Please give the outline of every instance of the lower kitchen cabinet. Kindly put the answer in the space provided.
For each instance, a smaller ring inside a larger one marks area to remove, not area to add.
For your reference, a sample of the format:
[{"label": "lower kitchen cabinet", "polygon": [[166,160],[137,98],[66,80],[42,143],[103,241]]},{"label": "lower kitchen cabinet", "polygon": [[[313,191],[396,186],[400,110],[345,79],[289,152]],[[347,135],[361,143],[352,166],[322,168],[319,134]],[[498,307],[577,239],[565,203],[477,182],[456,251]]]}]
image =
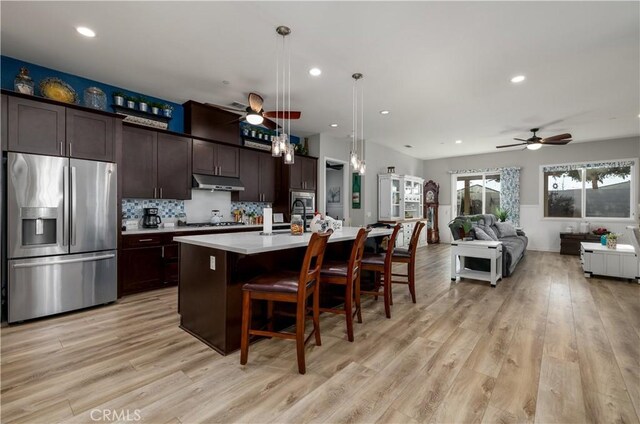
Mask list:
[{"label": "lower kitchen cabinet", "polygon": [[179,283],[179,245],[171,242],[173,235],[155,235],[151,236],[141,235],[123,236],[123,247],[119,255],[119,264],[120,296],[161,288]]}]

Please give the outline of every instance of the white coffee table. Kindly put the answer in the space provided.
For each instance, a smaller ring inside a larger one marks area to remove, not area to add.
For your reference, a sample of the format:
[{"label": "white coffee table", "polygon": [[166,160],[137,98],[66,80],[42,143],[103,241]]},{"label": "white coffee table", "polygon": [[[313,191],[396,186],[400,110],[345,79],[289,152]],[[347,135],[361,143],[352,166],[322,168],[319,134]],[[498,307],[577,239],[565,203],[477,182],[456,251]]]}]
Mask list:
[{"label": "white coffee table", "polygon": [[[490,281],[492,287],[496,286],[498,280],[502,279],[502,259],[503,247],[502,242],[496,241],[485,241],[481,240],[465,241],[456,240],[451,243],[451,280],[455,281],[459,278],[466,278],[486,281]],[[490,272],[473,270],[465,268],[465,258],[480,258],[489,259],[491,264]]]}]

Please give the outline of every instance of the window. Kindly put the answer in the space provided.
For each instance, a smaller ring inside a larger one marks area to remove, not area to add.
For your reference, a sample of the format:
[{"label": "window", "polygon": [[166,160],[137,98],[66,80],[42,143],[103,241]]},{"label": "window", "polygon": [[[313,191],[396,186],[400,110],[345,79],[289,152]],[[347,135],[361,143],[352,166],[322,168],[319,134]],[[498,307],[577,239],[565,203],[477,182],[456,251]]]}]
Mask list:
[{"label": "window", "polygon": [[632,209],[632,187],[635,165],[634,161],[617,161],[610,164],[590,164],[543,167],[544,217],[571,218],[630,218]]},{"label": "window", "polygon": [[496,209],[500,206],[500,195],[501,191],[500,178],[500,174],[488,174],[466,175],[460,175],[454,176],[456,184],[456,215],[469,215],[489,213],[494,213]]}]

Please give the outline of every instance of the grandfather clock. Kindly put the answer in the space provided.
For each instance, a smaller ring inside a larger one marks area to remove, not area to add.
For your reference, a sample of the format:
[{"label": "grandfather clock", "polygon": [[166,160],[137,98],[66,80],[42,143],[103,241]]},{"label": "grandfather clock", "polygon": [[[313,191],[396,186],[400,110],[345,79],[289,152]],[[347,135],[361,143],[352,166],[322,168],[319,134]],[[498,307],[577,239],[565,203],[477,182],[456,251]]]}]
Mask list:
[{"label": "grandfather clock", "polygon": [[427,220],[427,240],[429,244],[434,244],[439,243],[438,210],[439,185],[430,179],[424,186],[424,215]]}]

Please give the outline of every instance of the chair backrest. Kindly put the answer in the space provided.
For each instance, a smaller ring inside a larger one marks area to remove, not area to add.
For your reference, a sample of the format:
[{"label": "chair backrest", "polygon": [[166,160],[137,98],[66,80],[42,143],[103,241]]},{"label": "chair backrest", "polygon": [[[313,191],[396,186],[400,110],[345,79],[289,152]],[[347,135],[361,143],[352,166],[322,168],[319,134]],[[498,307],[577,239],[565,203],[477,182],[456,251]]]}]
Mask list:
[{"label": "chair backrest", "polygon": [[423,221],[419,221],[415,224],[414,228],[410,241],[409,246],[409,250],[413,257],[414,254],[415,256],[415,252],[417,248],[420,234],[425,225]]},{"label": "chair backrest", "polygon": [[390,269],[392,262],[393,252],[395,248],[396,239],[398,234],[402,227],[402,224],[397,223],[395,227],[394,225],[393,231],[389,239],[385,259],[385,268]]},{"label": "chair backrest", "polygon": [[370,228],[361,228],[358,232],[352,248],[348,264],[348,268],[347,281],[351,281],[356,278],[359,273],[361,268],[361,264],[365,248],[365,243],[368,236],[371,230]]},{"label": "chair backrest", "polygon": [[317,283],[322,265],[326,248],[329,238],[333,231],[334,230],[329,230],[324,233],[313,233],[308,244],[306,252],[303,261],[300,274],[298,288],[298,297],[299,301],[304,301],[306,298],[306,287],[308,283],[315,280]]}]

